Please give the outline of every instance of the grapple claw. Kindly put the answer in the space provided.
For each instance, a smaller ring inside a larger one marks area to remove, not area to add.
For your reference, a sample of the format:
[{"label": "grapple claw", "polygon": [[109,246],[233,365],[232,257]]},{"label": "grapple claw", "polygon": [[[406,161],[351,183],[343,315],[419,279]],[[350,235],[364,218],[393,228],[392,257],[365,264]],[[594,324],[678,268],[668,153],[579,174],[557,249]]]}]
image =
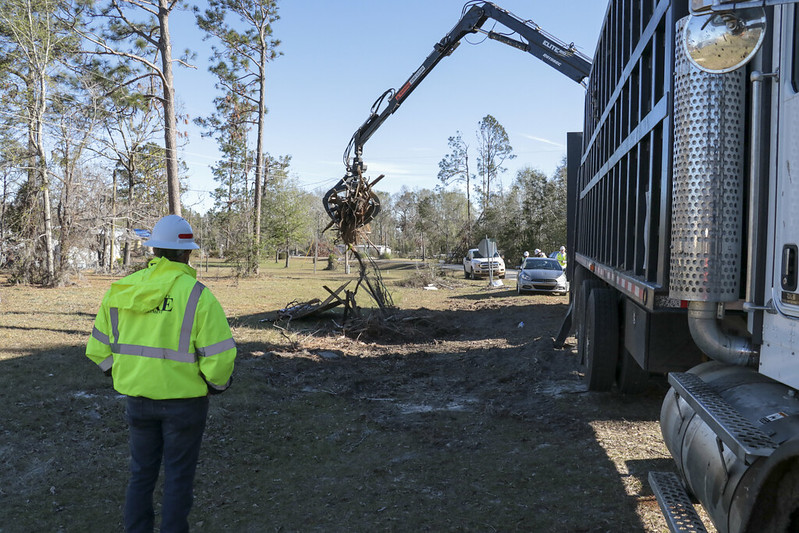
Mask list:
[{"label": "grapple claw", "polygon": [[323,204],[326,211],[331,218],[333,224],[337,226],[344,242],[348,244],[355,244],[359,230],[371,222],[380,213],[380,200],[372,190],[372,186],[385,176],[381,175],[370,183],[365,180],[360,172],[356,173],[348,171],[346,175],[332,188],[323,196]]}]

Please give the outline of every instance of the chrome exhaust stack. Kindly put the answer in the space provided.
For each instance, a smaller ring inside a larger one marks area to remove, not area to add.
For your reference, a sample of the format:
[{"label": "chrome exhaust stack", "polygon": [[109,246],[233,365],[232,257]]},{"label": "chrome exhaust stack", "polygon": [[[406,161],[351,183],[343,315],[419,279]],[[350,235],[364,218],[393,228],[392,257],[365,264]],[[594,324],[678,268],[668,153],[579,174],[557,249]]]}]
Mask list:
[{"label": "chrome exhaust stack", "polygon": [[738,300],[740,292],[743,214],[743,190],[745,123],[745,69],[719,74],[700,71],[690,60],[683,45],[684,30],[688,17],[678,21],[675,66],[674,127],[674,159],[672,201],[670,274],[669,285],[671,298],[689,302],[689,327],[696,344],[712,359],[731,364],[750,365],[756,362],[757,354],[748,339],[731,337],[723,332],[719,319],[723,319],[723,303]]}]

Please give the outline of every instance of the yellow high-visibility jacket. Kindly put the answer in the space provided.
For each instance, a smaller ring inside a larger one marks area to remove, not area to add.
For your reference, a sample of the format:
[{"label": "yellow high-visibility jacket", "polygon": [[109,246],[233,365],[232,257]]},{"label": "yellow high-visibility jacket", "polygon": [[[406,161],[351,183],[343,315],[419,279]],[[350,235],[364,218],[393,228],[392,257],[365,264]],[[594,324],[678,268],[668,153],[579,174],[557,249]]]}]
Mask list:
[{"label": "yellow high-visibility jacket", "polygon": [[236,351],[236,347],[223,309],[212,293],[196,280],[196,270],[185,264],[155,257],[146,268],[114,282],[103,298],[85,354],[104,371],[111,369],[115,389],[121,394],[156,399],[191,398],[205,396],[210,390],[222,392],[230,385]]}]

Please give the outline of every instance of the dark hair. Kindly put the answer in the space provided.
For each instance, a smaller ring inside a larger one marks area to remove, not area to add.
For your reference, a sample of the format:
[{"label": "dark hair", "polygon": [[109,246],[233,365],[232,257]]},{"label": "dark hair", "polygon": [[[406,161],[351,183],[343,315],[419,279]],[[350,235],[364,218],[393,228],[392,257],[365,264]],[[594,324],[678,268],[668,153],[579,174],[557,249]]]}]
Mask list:
[{"label": "dark hair", "polygon": [[171,249],[157,248],[153,248],[153,252],[156,257],[162,257],[174,262],[185,262],[184,257],[185,253],[191,250],[181,250]]}]

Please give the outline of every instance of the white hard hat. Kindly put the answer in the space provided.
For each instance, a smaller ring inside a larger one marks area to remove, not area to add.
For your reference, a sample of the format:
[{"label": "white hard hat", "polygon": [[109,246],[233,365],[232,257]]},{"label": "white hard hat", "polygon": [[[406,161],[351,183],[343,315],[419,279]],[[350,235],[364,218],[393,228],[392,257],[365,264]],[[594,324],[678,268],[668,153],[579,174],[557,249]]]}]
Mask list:
[{"label": "white hard hat", "polygon": [[157,222],[153,228],[150,239],[143,243],[144,246],[163,249],[184,250],[190,250],[199,249],[199,247],[194,241],[193,231],[189,223],[183,218],[177,215],[168,215],[163,217]]},{"label": "white hard hat", "polygon": [[529,256],[529,252],[527,251],[525,251],[523,255],[525,256],[523,257],[527,257]]},{"label": "white hard hat", "polygon": [[541,250],[539,249],[535,249],[535,253],[537,254],[541,253]]},{"label": "white hard hat", "polygon": [[560,249],[561,252],[565,252],[565,246],[561,246]]}]

